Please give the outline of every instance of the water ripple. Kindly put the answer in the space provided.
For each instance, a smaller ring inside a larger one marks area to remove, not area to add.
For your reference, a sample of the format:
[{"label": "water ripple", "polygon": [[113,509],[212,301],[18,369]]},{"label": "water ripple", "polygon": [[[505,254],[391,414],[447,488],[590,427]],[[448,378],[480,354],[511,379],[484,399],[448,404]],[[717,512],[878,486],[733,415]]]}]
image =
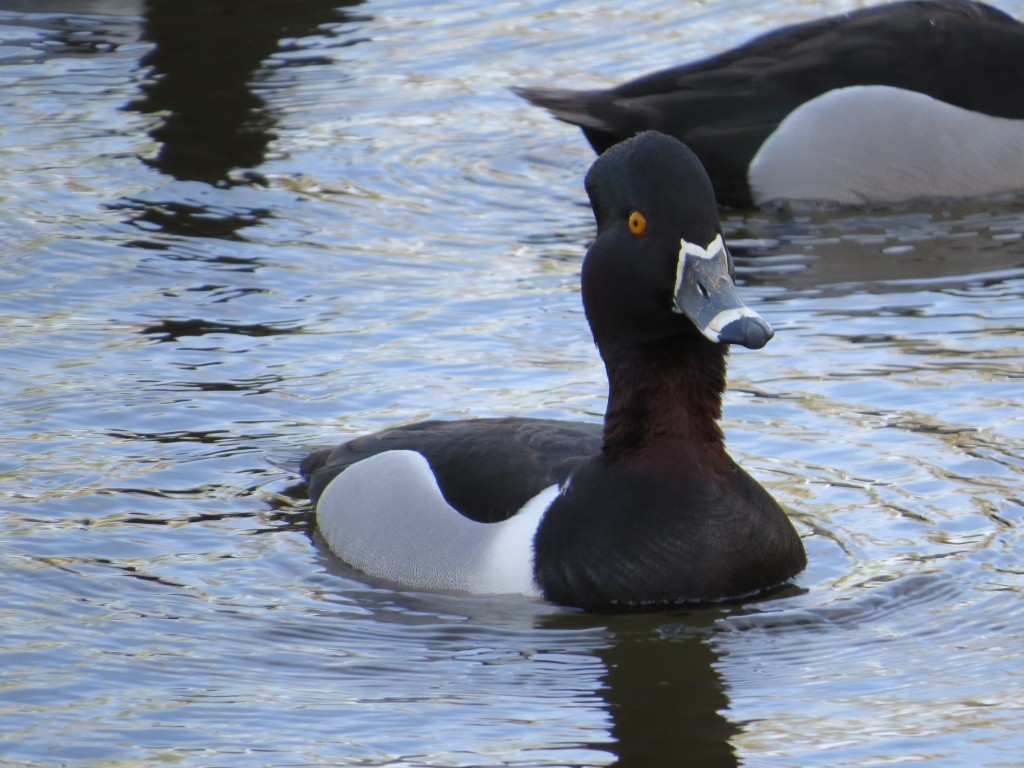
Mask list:
[{"label": "water ripple", "polygon": [[[766,349],[732,355],[724,424],[732,454],[792,512],[811,560],[794,587],[764,602],[648,616],[594,617],[523,599],[420,594],[370,582],[320,549],[296,477],[272,457],[415,418],[511,414],[600,420],[605,376],[587,332],[578,293],[578,267],[594,224],[580,181],[593,156],[578,132],[515,98],[510,84],[603,85],[738,43],[767,26],[845,7],[837,3],[500,3],[483,6],[392,1],[266,5],[226,47],[214,15],[200,24],[172,4],[0,0],[0,162],[7,182],[0,248],[0,396],[5,404],[0,459],[0,601],[3,759],[15,765],[98,764],[663,765],[683,755],[707,765],[1014,764],[1020,754],[1024,584],[1024,419],[1019,415],[1024,247],[1021,200],[913,206],[897,210],[728,213],[722,223],[737,255],[741,291],[779,330]],[[224,113],[201,100],[214,83],[224,88]],[[999,6],[1024,16],[1018,0]],[[229,59],[214,73],[209,56]]]}]

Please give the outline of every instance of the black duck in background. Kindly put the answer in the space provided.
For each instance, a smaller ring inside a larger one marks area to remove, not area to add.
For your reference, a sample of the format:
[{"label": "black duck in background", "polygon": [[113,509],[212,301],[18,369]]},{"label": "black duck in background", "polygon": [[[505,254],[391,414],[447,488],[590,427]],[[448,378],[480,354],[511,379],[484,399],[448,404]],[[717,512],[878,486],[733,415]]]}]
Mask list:
[{"label": "black duck in background", "polygon": [[516,93],[566,122],[579,126],[597,153],[644,130],[656,130],[679,138],[698,155],[713,183],[720,205],[738,207],[798,201],[839,205],[890,204],[921,198],[967,198],[1024,190],[1024,25],[994,7],[966,0],[913,0],[872,7],[778,29],[719,55],[645,76],[607,90],[576,90],[522,87]]}]

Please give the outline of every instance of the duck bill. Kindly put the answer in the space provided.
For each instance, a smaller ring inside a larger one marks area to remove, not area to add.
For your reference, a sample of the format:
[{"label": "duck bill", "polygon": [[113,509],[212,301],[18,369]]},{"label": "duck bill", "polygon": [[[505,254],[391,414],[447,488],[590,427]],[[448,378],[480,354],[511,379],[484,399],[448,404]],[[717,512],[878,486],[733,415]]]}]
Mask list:
[{"label": "duck bill", "polygon": [[729,255],[720,234],[705,248],[682,240],[679,258],[673,310],[686,316],[706,338],[717,343],[738,344],[751,349],[761,349],[772,337],[775,331],[767,321],[744,304],[737,293],[730,267]]}]

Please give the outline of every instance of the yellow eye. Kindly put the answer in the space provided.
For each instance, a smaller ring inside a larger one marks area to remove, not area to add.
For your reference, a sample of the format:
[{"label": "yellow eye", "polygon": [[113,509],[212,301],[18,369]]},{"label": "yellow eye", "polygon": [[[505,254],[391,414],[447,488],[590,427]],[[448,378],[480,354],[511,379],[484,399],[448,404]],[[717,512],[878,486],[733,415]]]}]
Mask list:
[{"label": "yellow eye", "polygon": [[647,227],[646,217],[640,211],[631,211],[628,221],[630,231],[636,236],[643,235]]}]

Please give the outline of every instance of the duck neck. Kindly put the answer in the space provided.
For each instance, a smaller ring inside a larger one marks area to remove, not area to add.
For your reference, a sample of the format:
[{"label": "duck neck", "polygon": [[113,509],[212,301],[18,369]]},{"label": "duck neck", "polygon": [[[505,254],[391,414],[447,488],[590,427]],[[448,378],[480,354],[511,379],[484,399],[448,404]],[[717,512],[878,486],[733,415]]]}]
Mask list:
[{"label": "duck neck", "polygon": [[617,349],[604,355],[609,382],[609,394],[604,426],[603,451],[607,457],[619,456],[666,443],[688,446],[692,450],[708,451],[725,455],[723,434],[719,425],[722,396],[725,388],[726,346],[714,343],[696,335],[677,336]]}]

